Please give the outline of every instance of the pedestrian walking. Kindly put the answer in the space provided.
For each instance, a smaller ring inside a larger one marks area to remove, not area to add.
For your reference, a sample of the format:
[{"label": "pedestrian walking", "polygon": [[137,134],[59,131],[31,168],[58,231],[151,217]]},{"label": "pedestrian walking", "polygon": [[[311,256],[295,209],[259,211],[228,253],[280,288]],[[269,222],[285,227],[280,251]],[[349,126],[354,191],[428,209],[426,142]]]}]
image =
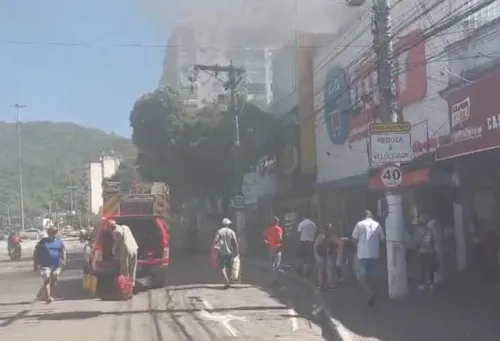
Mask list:
[{"label": "pedestrian walking", "polygon": [[272,225],[267,228],[264,232],[264,240],[268,247],[269,257],[269,262],[270,270],[272,278],[272,283],[275,284],[277,283],[277,274],[279,270],[281,263],[282,254],[283,234],[283,229],[280,225],[280,221],[278,217],[274,217]]},{"label": "pedestrian walking", "polygon": [[222,220],[222,226],[217,232],[215,236],[213,244],[213,248],[219,252],[219,263],[222,275],[224,279],[225,283],[224,288],[228,290],[231,286],[230,273],[233,265],[233,260],[235,257],[239,257],[239,244],[237,240],[236,233],[230,227],[232,223],[227,217]]},{"label": "pedestrian walking", "polygon": [[297,252],[299,263],[299,270],[302,275],[306,276],[310,273],[311,267],[314,263],[314,243],[317,231],[317,225],[307,216],[309,215],[304,215],[303,218],[299,224],[297,230],[299,234],[299,244]]},{"label": "pedestrian walking", "polygon": [[[314,250],[318,288],[321,289],[333,290],[335,283],[335,255],[336,251],[341,249],[341,240],[336,236],[332,225],[328,223],[320,232],[316,238],[314,245]],[[325,281],[325,275],[326,277],[326,284]]]},{"label": "pedestrian walking", "polygon": [[66,251],[64,243],[57,235],[58,231],[57,227],[53,226],[47,229],[48,236],[40,240],[35,247],[35,264],[39,268],[43,283],[37,295],[37,299],[44,299],[48,304],[54,300],[53,296],[54,289],[60,275],[62,267],[66,262]]},{"label": "pedestrian walking", "polygon": [[421,220],[422,224],[417,228],[416,239],[416,244],[420,269],[420,282],[419,289],[423,290],[427,288],[433,289],[435,282],[435,273],[437,269],[436,234],[432,219],[427,215],[422,215]]},{"label": "pedestrian walking", "polygon": [[342,247],[340,251],[337,255],[337,266],[341,269],[341,273],[340,282],[350,283],[354,277],[354,273],[356,269],[355,264],[356,266],[356,247],[350,235],[341,238],[342,242]]},{"label": "pedestrian walking", "polygon": [[372,219],[373,216],[371,210],[365,210],[365,219],[364,219],[357,223],[353,231],[352,237],[356,244],[357,249],[358,267],[358,278],[362,287],[368,296],[368,305],[373,306],[376,304],[375,279],[377,263],[380,256],[380,244],[386,238],[382,228],[379,223]]},{"label": "pedestrian walking", "polygon": [[129,227],[125,225],[118,225],[116,221],[111,219],[108,223],[111,229],[113,237],[113,243],[112,252],[113,256],[119,260],[120,268],[120,275],[121,275],[129,279],[132,287],[134,287],[136,278],[137,264],[138,259],[137,255],[138,249],[138,245]]}]

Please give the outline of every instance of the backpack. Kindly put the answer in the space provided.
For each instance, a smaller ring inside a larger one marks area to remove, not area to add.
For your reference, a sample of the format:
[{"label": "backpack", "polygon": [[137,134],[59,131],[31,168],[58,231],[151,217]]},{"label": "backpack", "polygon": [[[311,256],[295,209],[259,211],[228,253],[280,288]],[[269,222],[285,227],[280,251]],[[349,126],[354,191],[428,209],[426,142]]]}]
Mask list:
[{"label": "backpack", "polygon": [[327,237],[325,237],[319,244],[317,247],[316,251],[318,255],[322,258],[325,258],[330,255],[332,250],[331,240],[327,239]]},{"label": "backpack", "polygon": [[47,240],[47,238],[42,238],[37,244],[35,248],[34,257],[34,263],[37,265],[39,265],[41,260],[48,257],[48,249],[47,249],[45,244]]}]

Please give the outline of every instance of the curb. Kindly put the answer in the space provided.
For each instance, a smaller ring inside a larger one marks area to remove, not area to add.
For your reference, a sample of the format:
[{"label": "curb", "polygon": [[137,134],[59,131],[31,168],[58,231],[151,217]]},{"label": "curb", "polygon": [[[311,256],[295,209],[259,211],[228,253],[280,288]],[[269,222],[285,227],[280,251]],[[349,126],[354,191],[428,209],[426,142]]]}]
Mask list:
[{"label": "curb", "polygon": [[[334,318],[331,311],[323,297],[322,292],[319,291],[313,283],[293,273],[289,270],[283,270],[279,273],[285,277],[308,287],[312,291],[314,300],[312,314],[317,319],[322,330],[323,337],[329,341],[350,341],[353,339],[349,330],[339,321]],[[268,271],[267,266],[258,261],[247,258],[243,258],[243,262],[261,271]]]}]

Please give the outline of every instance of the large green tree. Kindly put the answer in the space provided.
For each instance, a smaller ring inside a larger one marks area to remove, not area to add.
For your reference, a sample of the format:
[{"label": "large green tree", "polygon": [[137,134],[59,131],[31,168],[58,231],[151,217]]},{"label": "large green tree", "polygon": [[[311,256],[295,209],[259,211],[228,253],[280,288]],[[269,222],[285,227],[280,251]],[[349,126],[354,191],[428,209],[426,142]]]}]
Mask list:
[{"label": "large green tree", "polygon": [[[169,87],[165,87],[143,96],[137,100],[130,115],[130,120],[133,131],[132,139],[139,151],[137,160],[139,173],[147,180],[166,182],[171,185],[174,196],[178,198],[210,198],[217,197],[226,199],[230,197],[235,184],[241,184],[243,173],[235,174],[234,162],[236,133],[234,115],[216,105],[206,106],[201,110],[187,109],[180,100],[177,93]],[[272,116],[253,104],[247,103],[240,109],[240,168],[242,172],[255,163],[263,153],[263,148],[270,148],[265,142],[271,137],[277,124]]]}]

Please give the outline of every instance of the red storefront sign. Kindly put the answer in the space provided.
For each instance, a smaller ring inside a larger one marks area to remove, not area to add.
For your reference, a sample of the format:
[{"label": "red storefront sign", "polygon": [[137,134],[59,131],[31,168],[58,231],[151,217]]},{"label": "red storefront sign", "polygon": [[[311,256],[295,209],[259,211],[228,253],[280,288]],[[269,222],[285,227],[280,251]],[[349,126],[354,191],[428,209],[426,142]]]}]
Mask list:
[{"label": "red storefront sign", "polygon": [[500,147],[500,93],[498,89],[500,88],[500,68],[489,73],[471,84],[442,94],[443,98],[447,99],[448,104],[450,127],[450,134],[448,143],[440,146],[436,149],[436,160],[442,160]]},{"label": "red storefront sign", "polygon": [[[424,99],[427,93],[427,80],[426,47],[425,39],[422,38],[422,29],[417,29],[402,37],[395,41],[394,48],[396,54],[401,63],[400,68],[400,72],[395,78],[397,93],[398,106],[402,108],[418,102]],[[351,116],[350,129],[350,133],[347,141],[352,142],[360,140],[367,137],[369,124],[372,123],[378,109],[380,100],[377,87],[378,82],[377,78],[376,65],[372,52],[369,52],[362,58],[360,62],[349,70],[350,83],[350,87],[353,91],[354,103],[361,103],[362,106],[360,114]],[[364,101],[359,97],[365,94],[373,94],[372,99],[368,101]]]}]

